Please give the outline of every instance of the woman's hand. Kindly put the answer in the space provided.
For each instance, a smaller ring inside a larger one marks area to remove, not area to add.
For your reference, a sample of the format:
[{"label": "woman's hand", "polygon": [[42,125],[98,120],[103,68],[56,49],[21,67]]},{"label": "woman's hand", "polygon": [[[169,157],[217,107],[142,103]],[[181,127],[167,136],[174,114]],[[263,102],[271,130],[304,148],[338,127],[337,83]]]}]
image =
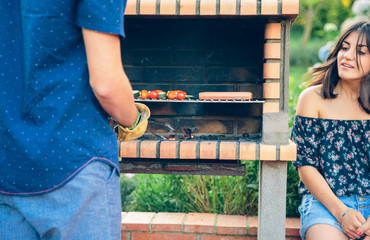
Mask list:
[{"label": "woman's hand", "polygon": [[[349,209],[344,215],[341,219],[340,223],[343,230],[346,235],[352,239],[357,239],[361,237],[361,234],[358,234],[358,229],[364,225],[366,223],[367,223],[365,219],[360,212],[357,211],[352,209]],[[370,228],[370,224],[369,222],[369,226]]]},{"label": "woman's hand", "polygon": [[362,235],[360,236],[366,235],[366,237],[362,240],[370,240],[370,217],[368,217],[366,222],[361,226],[356,230],[358,231],[356,231],[358,235]]},{"label": "woman's hand", "polygon": [[323,177],[318,171],[317,169],[311,166],[303,166],[298,168],[299,175],[302,181],[315,198],[323,204],[329,211],[338,221],[342,227],[345,234],[352,239],[356,239],[360,237],[360,235],[356,233],[356,230],[366,222],[366,221],[362,214],[352,209],[350,211],[344,203],[340,201],[338,197],[333,193],[328,184]]}]

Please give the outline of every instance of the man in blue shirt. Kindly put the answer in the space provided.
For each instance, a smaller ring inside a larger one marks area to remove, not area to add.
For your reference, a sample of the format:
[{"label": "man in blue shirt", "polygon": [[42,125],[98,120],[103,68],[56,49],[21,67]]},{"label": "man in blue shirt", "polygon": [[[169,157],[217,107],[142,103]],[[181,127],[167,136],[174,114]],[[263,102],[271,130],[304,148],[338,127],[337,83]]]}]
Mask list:
[{"label": "man in blue shirt", "polygon": [[120,239],[120,203],[118,157],[116,137],[109,125],[107,119],[109,115],[123,126],[133,126],[138,115],[132,95],[132,88],[122,67],[120,51],[120,36],[124,37],[123,22],[124,0],[51,0],[47,1],[31,0],[1,0],[0,7],[0,175],[0,239]]}]

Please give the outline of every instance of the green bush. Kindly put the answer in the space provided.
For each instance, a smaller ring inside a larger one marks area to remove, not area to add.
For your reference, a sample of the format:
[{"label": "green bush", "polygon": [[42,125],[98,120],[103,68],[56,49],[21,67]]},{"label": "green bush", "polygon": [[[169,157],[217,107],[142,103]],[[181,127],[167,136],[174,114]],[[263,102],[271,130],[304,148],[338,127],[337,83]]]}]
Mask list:
[{"label": "green bush", "polygon": [[318,57],[318,52],[320,48],[326,44],[326,42],[321,39],[313,39],[309,42],[305,48],[306,49],[302,49],[302,48],[299,36],[298,38],[296,37],[297,38],[292,38],[290,42],[290,56],[289,54],[290,62],[290,66],[305,67],[312,66],[316,63],[320,61]]},{"label": "green bush", "polygon": [[[135,175],[134,179],[137,183],[136,188],[129,196],[130,201],[125,201],[126,205],[122,207],[127,211],[164,212],[197,212],[240,215],[257,215],[258,209],[258,161],[246,161],[246,175],[237,177],[229,176],[166,175]],[[297,192],[298,175],[291,163],[288,163],[288,178],[287,187],[288,191],[287,198],[287,217],[298,217],[297,209],[300,203],[300,197]]]},{"label": "green bush", "polygon": [[148,175],[138,174],[133,178],[137,183],[135,191],[130,195],[130,199],[132,199],[125,208],[128,211],[161,212],[181,212],[185,210],[181,201],[184,195],[181,191],[181,177],[176,175]]},{"label": "green bush", "polygon": [[121,196],[121,200],[122,210],[124,211],[128,211],[127,206],[131,205],[132,199],[132,195],[131,193],[135,190],[137,186],[137,182],[135,180],[128,178],[123,175],[121,175],[120,178],[120,184]]},{"label": "green bush", "polygon": [[299,217],[299,215],[298,208],[301,202],[302,197],[298,193],[298,189],[299,177],[298,173],[295,168],[291,162],[288,162],[287,171],[287,180],[286,211],[286,216],[289,217]]},{"label": "green bush", "polygon": [[237,214],[255,215],[257,214],[258,192],[258,161],[246,162],[247,171],[245,176],[234,177],[232,176],[182,176],[185,184],[181,186],[182,190],[186,195],[186,203],[190,203],[186,206],[186,212],[201,212],[239,215]]},{"label": "green bush", "polygon": [[296,110],[296,105],[300,94],[304,88],[302,84],[305,80],[304,74],[308,71],[308,67],[300,67],[292,66],[290,67],[289,86],[289,110],[288,108],[289,114],[289,126],[291,129],[293,122],[294,117]]}]

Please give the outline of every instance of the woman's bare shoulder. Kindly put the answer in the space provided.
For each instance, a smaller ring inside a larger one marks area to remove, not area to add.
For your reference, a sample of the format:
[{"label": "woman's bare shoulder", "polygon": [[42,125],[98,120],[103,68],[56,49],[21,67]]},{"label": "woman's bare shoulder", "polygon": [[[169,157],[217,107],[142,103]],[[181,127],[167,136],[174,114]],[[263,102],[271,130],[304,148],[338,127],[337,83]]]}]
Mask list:
[{"label": "woman's bare shoulder", "polygon": [[321,96],[322,86],[323,85],[315,85],[317,86],[313,86],[309,87],[303,91],[302,92],[299,97],[297,104],[296,110],[296,114],[301,116],[308,117],[316,118],[319,117],[319,108],[322,103],[323,99]]}]

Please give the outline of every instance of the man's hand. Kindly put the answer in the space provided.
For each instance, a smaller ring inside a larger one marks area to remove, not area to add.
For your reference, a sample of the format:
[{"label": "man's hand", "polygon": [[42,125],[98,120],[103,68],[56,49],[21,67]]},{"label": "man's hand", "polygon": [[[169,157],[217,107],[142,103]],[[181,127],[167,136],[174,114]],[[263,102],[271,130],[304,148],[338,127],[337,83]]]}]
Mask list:
[{"label": "man's hand", "polygon": [[127,141],[136,139],[142,136],[145,132],[147,128],[148,123],[148,119],[150,116],[150,110],[145,104],[139,103],[135,103],[136,106],[139,112],[139,116],[137,122],[132,128],[128,128],[122,127],[122,126],[111,121],[111,125],[115,131],[117,135],[117,138],[121,141]]}]

